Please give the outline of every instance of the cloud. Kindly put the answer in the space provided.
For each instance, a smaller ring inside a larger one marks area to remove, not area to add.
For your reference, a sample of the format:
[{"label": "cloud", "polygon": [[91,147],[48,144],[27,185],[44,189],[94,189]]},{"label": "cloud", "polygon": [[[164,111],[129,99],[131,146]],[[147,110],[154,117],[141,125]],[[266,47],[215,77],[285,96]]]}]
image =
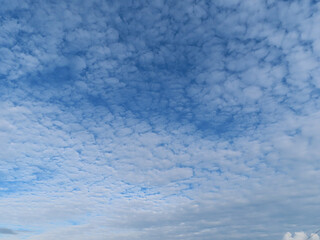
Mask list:
[{"label": "cloud", "polygon": [[319,238],[320,237],[316,234],[311,234],[309,238],[304,232],[297,232],[293,235],[289,232],[284,235],[283,240],[303,240],[307,239],[318,240]]},{"label": "cloud", "polygon": [[[0,210],[9,229],[31,229],[18,235],[27,239],[146,239],[150,240],[165,239],[226,239],[280,239],[285,231],[292,232],[310,228],[318,218],[319,166],[319,62],[319,4],[314,1],[214,1],[159,1],[150,2],[138,1],[127,2],[115,1],[60,2],[42,1],[9,2],[1,6],[0,63]],[[284,239],[306,239],[305,233],[287,234]],[[11,239],[19,239],[12,234]]]},{"label": "cloud", "polygon": [[13,235],[18,234],[16,232],[10,229],[6,228],[0,228],[0,234],[4,234]]}]

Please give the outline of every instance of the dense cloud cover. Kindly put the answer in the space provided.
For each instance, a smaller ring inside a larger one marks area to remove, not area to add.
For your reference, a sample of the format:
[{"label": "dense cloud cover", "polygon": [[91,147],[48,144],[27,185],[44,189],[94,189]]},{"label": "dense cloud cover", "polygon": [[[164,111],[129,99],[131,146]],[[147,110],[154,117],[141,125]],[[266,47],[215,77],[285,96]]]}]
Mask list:
[{"label": "dense cloud cover", "polygon": [[[216,240],[233,239],[237,240],[304,239],[319,227],[320,175],[320,65],[320,2],[311,0],[298,1],[248,0],[199,0],[105,1],[101,0],[71,1],[3,0],[0,7],[0,187],[1,237],[10,240],[22,239],[132,240],[144,239],[149,240]],[[320,239],[315,234],[311,239]]]}]

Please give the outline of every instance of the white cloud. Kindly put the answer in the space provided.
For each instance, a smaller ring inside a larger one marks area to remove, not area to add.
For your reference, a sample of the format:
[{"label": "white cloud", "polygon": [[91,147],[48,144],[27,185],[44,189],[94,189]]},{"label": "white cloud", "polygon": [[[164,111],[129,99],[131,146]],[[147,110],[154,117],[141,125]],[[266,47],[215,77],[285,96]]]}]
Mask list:
[{"label": "white cloud", "polygon": [[308,237],[304,232],[298,232],[294,233],[294,235],[290,234],[292,233],[289,233],[289,232],[284,235],[283,240],[305,240],[307,239],[318,240],[319,238],[320,237],[316,234],[312,234]]},{"label": "white cloud", "polygon": [[260,98],[262,94],[262,92],[260,88],[253,86],[249,87],[248,87],[244,89],[244,94],[250,99],[256,100]]},{"label": "white cloud", "polygon": [[[319,17],[319,5],[310,2],[262,1],[251,2],[231,1],[217,1],[213,4],[202,1],[173,2],[155,1],[149,4],[137,1],[131,3],[91,1],[80,3],[16,3],[12,1],[1,7],[0,56],[1,98],[0,109],[0,211],[6,218],[6,228],[19,232],[8,239],[122,239],[198,239],[205,240],[214,239],[280,239],[288,223],[291,231],[307,228],[318,212],[319,152],[319,80],[317,67],[319,61],[317,21]],[[305,233],[287,234],[284,239],[306,239]]]}]

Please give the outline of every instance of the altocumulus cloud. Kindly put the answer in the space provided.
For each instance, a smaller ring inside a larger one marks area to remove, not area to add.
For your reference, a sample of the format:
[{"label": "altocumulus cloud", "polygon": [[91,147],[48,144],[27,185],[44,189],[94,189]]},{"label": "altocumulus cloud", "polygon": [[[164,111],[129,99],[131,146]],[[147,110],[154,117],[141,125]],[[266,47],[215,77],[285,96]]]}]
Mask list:
[{"label": "altocumulus cloud", "polygon": [[[309,234],[319,225],[320,141],[320,69],[319,65],[320,53],[320,4],[316,1],[276,1],[268,0],[246,1],[233,0],[219,1],[173,1],[169,0],[141,1],[27,1],[4,0],[0,7],[1,21],[0,43],[0,209],[3,227],[0,231],[8,239],[49,240],[58,239],[101,240],[106,239],[189,240],[234,239],[238,240],[281,239],[286,232],[304,231]],[[287,234],[283,239],[306,239],[306,233]],[[16,234],[12,229],[27,229]]]}]

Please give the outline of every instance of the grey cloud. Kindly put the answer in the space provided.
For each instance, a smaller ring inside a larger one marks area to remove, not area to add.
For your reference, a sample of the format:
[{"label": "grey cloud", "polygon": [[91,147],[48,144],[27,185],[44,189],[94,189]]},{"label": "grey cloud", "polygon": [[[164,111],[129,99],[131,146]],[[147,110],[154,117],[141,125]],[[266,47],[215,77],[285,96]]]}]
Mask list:
[{"label": "grey cloud", "polygon": [[14,230],[6,228],[0,228],[0,234],[4,234],[13,235],[17,234]]}]

